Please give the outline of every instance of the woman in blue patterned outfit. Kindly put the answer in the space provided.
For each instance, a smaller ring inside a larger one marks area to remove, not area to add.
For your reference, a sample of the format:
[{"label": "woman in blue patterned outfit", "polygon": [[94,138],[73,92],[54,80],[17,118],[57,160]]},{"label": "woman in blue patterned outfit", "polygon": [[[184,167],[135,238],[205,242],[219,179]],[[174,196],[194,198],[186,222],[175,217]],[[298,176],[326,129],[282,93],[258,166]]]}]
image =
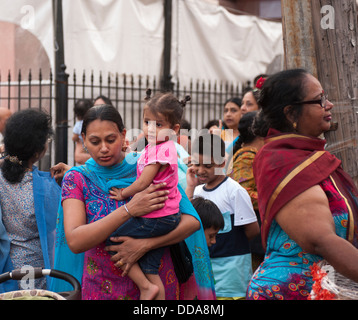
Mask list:
[{"label": "woman in blue patterned outfit", "polygon": [[331,112],[333,105],[326,97],[318,80],[304,70],[286,70],[268,78],[263,86],[259,102],[262,109],[261,115],[269,128],[264,147],[257,154],[254,164],[254,173],[258,191],[258,199],[262,225],[262,237],[266,252],[264,260],[253,276],[247,290],[247,299],[307,299],[312,290],[313,280],[310,270],[313,264],[324,259],[340,273],[358,283],[358,275],[357,206],[358,192],[352,180],[341,168],[341,161],[324,149],[325,141],[319,136],[330,129],[332,117]]}]

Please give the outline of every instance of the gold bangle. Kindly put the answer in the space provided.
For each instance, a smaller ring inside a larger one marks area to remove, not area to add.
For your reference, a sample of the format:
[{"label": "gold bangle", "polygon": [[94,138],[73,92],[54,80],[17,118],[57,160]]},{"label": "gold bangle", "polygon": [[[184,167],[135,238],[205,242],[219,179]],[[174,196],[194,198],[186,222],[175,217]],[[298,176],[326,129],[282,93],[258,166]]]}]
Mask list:
[{"label": "gold bangle", "polygon": [[129,216],[133,218],[135,218],[129,211],[125,203],[124,206],[123,204],[124,208]]}]

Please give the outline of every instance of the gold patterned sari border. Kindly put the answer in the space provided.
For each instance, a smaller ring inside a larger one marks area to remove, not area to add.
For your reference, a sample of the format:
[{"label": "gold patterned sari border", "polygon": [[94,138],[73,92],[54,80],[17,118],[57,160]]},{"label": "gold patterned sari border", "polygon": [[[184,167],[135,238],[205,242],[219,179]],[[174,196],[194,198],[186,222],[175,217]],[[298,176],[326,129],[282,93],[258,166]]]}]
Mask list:
[{"label": "gold patterned sari border", "polygon": [[352,210],[347,199],[341,192],[337,186],[335,181],[331,175],[330,178],[332,182],[336,189],[344,200],[348,209],[349,221],[348,239],[347,240],[352,243],[353,242],[354,234],[354,219]]},{"label": "gold patterned sari border", "polygon": [[274,202],[277,198],[286,185],[299,173],[310,165],[319,158],[326,152],[324,151],[318,151],[313,155],[309,158],[307,159],[293,170],[284,178],[275,190],[270,199],[267,206],[266,211],[266,216],[269,216],[269,213]]},{"label": "gold patterned sari border", "polygon": [[270,142],[284,139],[291,138],[298,138],[311,139],[310,137],[296,134],[285,134],[287,135],[282,135],[274,137],[267,139],[267,142]]}]

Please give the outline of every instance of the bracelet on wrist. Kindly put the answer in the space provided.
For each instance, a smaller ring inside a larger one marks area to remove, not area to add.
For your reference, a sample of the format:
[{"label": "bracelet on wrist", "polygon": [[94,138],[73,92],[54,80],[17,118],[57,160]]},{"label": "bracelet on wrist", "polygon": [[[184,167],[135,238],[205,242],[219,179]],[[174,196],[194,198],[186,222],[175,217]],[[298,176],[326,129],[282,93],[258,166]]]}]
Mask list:
[{"label": "bracelet on wrist", "polygon": [[129,212],[129,211],[126,205],[127,204],[122,205],[124,206],[124,208],[129,216],[133,218],[135,217]]}]

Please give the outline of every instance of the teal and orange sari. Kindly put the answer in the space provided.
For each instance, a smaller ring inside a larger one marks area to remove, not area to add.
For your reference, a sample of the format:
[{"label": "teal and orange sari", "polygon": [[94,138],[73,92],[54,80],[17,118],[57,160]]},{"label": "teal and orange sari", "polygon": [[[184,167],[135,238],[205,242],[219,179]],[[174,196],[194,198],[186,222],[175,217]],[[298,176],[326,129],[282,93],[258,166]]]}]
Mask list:
[{"label": "teal and orange sari", "polygon": [[358,248],[357,235],[356,216],[358,212],[358,192],[352,180],[341,168],[341,161],[331,154],[324,150],[325,140],[296,134],[283,133],[270,129],[264,146],[257,155],[254,164],[254,173],[258,191],[258,201],[262,224],[261,228],[263,244],[266,249],[265,259],[253,276],[247,291],[247,299],[308,299],[313,283],[310,267],[316,262],[321,261],[322,257],[304,252],[300,246],[292,240],[288,236],[275,220],[275,216],[285,204],[307,189],[315,185],[320,185],[327,195],[337,234],[351,242]]}]

